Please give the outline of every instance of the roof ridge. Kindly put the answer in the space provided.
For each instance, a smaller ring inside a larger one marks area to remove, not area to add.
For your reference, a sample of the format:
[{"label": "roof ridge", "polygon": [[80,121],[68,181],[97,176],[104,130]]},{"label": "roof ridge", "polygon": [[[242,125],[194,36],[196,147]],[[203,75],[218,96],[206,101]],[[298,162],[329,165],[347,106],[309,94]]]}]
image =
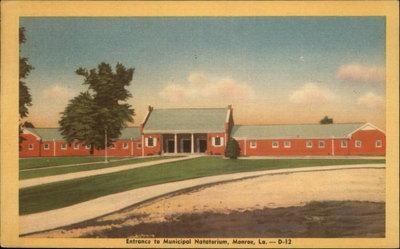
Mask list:
[{"label": "roof ridge", "polygon": [[339,123],[327,124],[311,123],[293,124],[236,124],[233,126],[269,126],[286,125],[334,125],[351,124],[366,124],[369,122],[355,122],[353,123]]},{"label": "roof ridge", "polygon": [[153,110],[166,110],[187,109],[228,109],[228,107],[180,107],[164,108],[155,108],[155,106]]}]

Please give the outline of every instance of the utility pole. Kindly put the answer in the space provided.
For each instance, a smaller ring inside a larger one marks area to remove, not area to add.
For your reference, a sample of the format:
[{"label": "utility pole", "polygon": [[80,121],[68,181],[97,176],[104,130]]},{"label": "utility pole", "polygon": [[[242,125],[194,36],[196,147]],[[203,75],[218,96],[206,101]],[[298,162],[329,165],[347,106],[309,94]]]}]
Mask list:
[{"label": "utility pole", "polygon": [[109,162],[108,161],[107,148],[107,128],[105,128],[105,163]]}]

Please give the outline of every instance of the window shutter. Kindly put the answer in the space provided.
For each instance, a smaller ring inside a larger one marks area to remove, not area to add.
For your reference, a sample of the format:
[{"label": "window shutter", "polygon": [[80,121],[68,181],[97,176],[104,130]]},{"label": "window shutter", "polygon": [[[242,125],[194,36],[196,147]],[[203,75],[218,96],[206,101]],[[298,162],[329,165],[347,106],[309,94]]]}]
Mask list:
[{"label": "window shutter", "polygon": [[145,146],[148,147],[148,138],[146,136],[145,141]]},{"label": "window shutter", "polygon": [[224,145],[224,138],[222,137],[220,137],[220,146]]},{"label": "window shutter", "polygon": [[154,147],[157,146],[157,138],[153,138],[153,145]]},{"label": "window shutter", "polygon": [[215,137],[212,137],[212,145],[215,146]]}]

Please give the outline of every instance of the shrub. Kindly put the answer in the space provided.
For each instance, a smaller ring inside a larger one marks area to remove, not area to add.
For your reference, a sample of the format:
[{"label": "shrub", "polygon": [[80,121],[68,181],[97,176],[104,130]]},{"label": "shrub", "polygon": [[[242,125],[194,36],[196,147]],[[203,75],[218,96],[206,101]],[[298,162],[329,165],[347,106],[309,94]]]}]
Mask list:
[{"label": "shrub", "polygon": [[231,159],[237,159],[237,158],[240,154],[240,149],[239,144],[234,138],[230,138],[227,144],[225,151],[225,157],[227,157]]}]

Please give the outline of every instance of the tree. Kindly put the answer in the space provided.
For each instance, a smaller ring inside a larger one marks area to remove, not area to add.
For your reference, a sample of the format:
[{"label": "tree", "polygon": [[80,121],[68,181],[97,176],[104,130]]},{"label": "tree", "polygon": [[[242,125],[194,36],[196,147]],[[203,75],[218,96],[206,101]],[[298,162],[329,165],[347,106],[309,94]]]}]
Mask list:
[{"label": "tree", "polygon": [[[20,57],[19,60],[19,114],[21,119],[27,117],[28,115],[28,106],[32,106],[32,97],[30,93],[29,89],[23,79],[27,79],[26,78],[34,68],[28,62],[28,58],[24,57]],[[20,47],[26,41],[25,30],[24,26],[19,29],[19,41]]]},{"label": "tree", "polygon": [[333,119],[328,117],[329,116],[326,116],[322,119],[321,119],[319,123],[322,124],[333,124]]},{"label": "tree", "polygon": [[[23,80],[27,77],[34,68],[28,62],[28,58],[19,56],[19,114],[20,120],[28,116],[28,107],[32,105],[32,97],[30,93],[29,89],[27,85]],[[19,43],[20,47],[26,40],[25,32],[25,28],[20,26],[19,31]],[[20,122],[19,127],[19,143],[20,143],[24,140],[21,135],[22,133],[22,126],[23,126]],[[20,51],[21,54],[21,48],[19,51]]]},{"label": "tree", "polygon": [[240,154],[240,148],[239,144],[234,138],[230,138],[227,144],[225,152],[225,157],[227,157],[231,159],[237,159],[237,158]]},{"label": "tree", "polygon": [[31,122],[27,121],[25,121],[22,125],[22,127],[27,128],[35,128],[33,124]]},{"label": "tree", "polygon": [[114,72],[109,64],[103,62],[95,69],[88,70],[83,68],[76,69],[76,73],[84,77],[84,85],[88,85],[88,90],[80,94],[69,102],[68,106],[65,109],[59,122],[61,132],[64,138],[70,143],[76,139],[81,141],[91,146],[92,148],[103,149],[109,146],[111,142],[121,135],[121,130],[125,127],[127,122],[133,122],[134,110],[126,101],[133,96],[125,87],[129,86],[133,76],[134,71],[133,67],[128,69],[118,62]]}]

